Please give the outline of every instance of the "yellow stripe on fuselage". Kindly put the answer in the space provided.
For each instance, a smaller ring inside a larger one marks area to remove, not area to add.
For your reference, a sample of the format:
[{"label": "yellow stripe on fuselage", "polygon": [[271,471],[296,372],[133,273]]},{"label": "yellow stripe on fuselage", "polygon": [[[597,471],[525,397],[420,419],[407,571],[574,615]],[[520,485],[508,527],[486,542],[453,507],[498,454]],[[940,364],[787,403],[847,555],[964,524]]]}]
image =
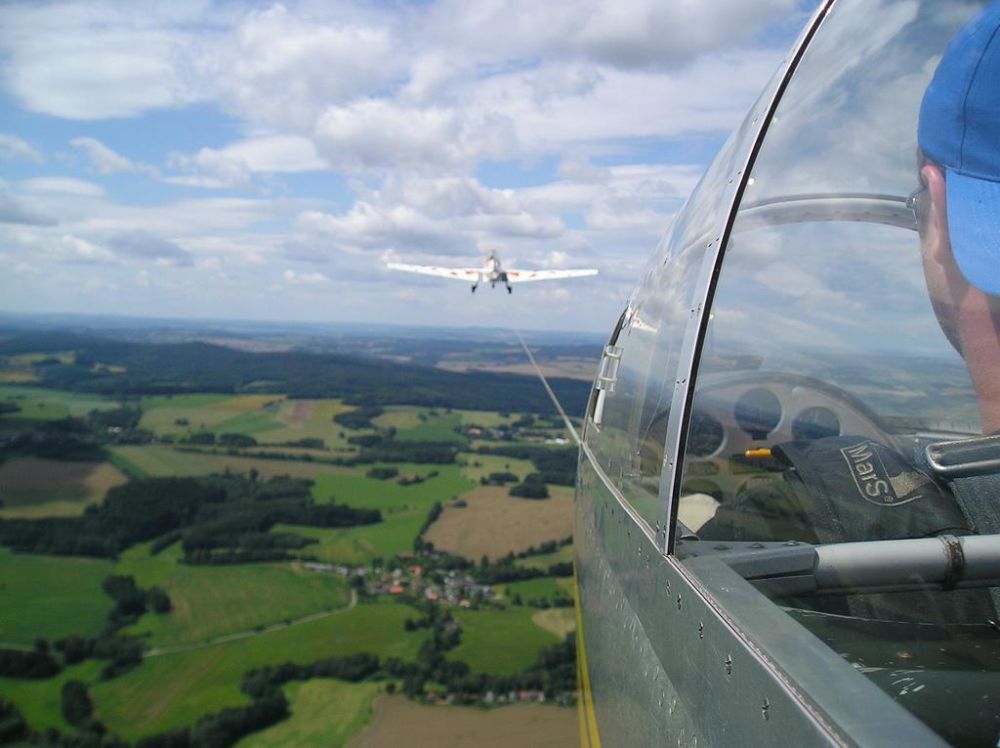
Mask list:
[{"label": "yellow stripe on fuselage", "polygon": [[580,692],[580,698],[578,702],[578,712],[581,748],[602,748],[600,740],[589,677],[584,640],[582,613],[580,598],[579,584],[576,580],[574,587],[578,688]]}]

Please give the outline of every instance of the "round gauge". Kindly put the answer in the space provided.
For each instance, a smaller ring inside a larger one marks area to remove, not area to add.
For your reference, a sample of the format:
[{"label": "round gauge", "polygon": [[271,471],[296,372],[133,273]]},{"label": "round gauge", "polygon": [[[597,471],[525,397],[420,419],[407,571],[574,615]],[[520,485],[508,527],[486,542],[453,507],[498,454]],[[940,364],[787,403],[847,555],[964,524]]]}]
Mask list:
[{"label": "round gauge", "polygon": [[777,426],[781,419],[782,409],[779,399],[771,391],[764,388],[754,388],[742,394],[737,401],[734,408],[734,416],[738,425],[754,440],[764,439]]},{"label": "round gauge", "polygon": [[837,415],[827,407],[815,406],[803,410],[795,419],[792,424],[792,438],[798,440],[809,440],[839,435],[841,426]]},{"label": "round gauge", "polygon": [[720,422],[711,415],[696,411],[692,414],[689,429],[687,450],[690,455],[701,457],[707,457],[717,452],[723,444],[725,433],[724,428]]}]

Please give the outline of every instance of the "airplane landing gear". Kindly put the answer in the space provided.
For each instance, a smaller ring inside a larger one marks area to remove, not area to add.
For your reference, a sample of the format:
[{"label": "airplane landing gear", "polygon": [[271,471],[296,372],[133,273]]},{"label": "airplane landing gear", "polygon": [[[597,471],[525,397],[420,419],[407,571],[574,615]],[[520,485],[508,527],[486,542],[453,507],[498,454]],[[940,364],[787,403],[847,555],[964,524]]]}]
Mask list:
[{"label": "airplane landing gear", "polygon": [[471,292],[474,293],[476,292],[478,284],[474,284],[471,288]]},{"label": "airplane landing gear", "polygon": [[512,293],[512,286],[508,284],[506,287],[509,295],[510,294]]}]

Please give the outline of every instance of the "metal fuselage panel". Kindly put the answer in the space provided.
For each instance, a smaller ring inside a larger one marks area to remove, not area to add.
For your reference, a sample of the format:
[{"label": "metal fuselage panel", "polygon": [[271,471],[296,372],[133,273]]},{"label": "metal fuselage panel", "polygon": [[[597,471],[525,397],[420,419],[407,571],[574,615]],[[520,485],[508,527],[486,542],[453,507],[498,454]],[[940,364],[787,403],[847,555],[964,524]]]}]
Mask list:
[{"label": "metal fuselage panel", "polygon": [[583,643],[593,714],[603,746],[710,745],[943,745],[938,737],[720,560],[712,556],[687,565],[663,554],[588,458],[584,448],[579,467],[576,500],[575,544],[582,626],[578,641]]},{"label": "metal fuselage panel", "polygon": [[678,574],[608,490],[586,458],[580,464],[575,541],[586,654],[596,716],[602,746],[620,746],[789,744],[794,745],[837,745],[770,677],[746,646],[714,614],[682,575]]},{"label": "metal fuselage panel", "polygon": [[[666,745],[670,738],[693,738],[697,735],[696,726],[652,648],[649,637],[601,546],[600,538],[611,534],[604,532],[609,523],[620,523],[625,512],[612,513],[607,506],[592,512],[601,501],[589,501],[584,497],[577,515],[575,528],[576,566],[583,631],[578,633],[578,647],[586,646],[586,663],[592,700],[587,706],[594,709],[593,720],[597,724],[601,746],[650,745]],[[581,465],[581,484],[589,486],[599,483],[585,465]]]}]

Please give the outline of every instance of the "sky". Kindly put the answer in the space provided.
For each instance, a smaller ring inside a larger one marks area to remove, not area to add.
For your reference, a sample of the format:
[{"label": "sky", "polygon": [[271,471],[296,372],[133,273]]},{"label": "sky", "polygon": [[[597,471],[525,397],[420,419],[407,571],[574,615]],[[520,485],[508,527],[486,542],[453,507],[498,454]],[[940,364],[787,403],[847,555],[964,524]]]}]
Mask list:
[{"label": "sky", "polygon": [[[85,313],[151,317],[390,323],[610,331],[671,219],[798,36],[816,3],[803,0],[577,0],[565,3],[530,0],[420,0],[413,2],[40,2],[0,3],[0,312]],[[595,267],[597,278],[517,286],[512,295],[486,288],[473,295],[461,283],[386,270],[386,262],[478,267],[490,249],[498,252],[505,266],[521,269]]]}]

